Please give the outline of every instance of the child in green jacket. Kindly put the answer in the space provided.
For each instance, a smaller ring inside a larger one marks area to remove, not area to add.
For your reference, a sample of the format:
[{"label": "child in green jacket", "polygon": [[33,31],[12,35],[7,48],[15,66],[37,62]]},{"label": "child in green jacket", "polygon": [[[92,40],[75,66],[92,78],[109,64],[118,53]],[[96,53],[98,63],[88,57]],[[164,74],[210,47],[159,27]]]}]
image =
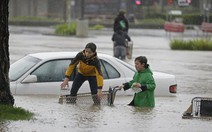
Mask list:
[{"label": "child in green jacket", "polygon": [[133,106],[144,107],[152,107],[152,109],[155,105],[154,92],[156,85],[153,76],[153,74],[149,67],[149,64],[147,64],[147,58],[144,56],[140,56],[136,58],[135,59],[135,67],[137,71],[134,75],[132,80],[128,82],[123,84],[124,85],[120,87],[124,89],[124,90],[133,89],[136,91],[133,99],[129,105]]}]

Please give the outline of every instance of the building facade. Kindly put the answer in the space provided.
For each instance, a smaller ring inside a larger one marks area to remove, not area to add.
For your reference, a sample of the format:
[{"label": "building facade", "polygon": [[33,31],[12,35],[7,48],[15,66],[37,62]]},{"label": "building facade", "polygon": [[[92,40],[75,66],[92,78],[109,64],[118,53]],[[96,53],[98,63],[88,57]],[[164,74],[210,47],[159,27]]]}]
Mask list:
[{"label": "building facade", "polygon": [[[163,12],[167,11],[163,8],[172,6],[175,8],[180,5],[178,5],[179,0],[11,0],[9,4],[9,17],[26,16],[38,17],[57,18],[62,19],[66,21],[68,19],[75,19],[83,17],[87,18],[92,17],[106,16],[108,17],[115,16],[117,13],[119,9],[124,9],[127,11],[127,15],[133,15],[136,17],[144,17],[145,12],[146,13],[153,12]],[[201,11],[199,12],[204,12],[204,9],[211,10],[211,4],[212,0],[189,0],[191,1],[190,5],[193,7],[197,8]],[[136,4],[136,1],[140,1],[140,4]]]}]

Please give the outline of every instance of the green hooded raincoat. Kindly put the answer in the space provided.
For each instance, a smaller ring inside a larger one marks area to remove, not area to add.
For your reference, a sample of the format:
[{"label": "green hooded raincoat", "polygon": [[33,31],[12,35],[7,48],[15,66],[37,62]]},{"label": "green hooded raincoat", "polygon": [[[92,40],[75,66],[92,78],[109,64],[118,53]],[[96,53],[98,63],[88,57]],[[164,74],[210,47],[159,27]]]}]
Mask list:
[{"label": "green hooded raincoat", "polygon": [[146,69],[140,72],[136,72],[134,75],[133,80],[131,80],[128,84],[128,88],[125,87],[124,89],[126,90],[132,87],[133,83],[135,82],[139,83],[143,86],[146,86],[146,90],[139,92],[134,94],[134,97],[131,103],[132,103],[136,106],[143,107],[154,107],[155,105],[154,92],[156,85],[154,80],[152,71],[148,68],[146,68]]}]

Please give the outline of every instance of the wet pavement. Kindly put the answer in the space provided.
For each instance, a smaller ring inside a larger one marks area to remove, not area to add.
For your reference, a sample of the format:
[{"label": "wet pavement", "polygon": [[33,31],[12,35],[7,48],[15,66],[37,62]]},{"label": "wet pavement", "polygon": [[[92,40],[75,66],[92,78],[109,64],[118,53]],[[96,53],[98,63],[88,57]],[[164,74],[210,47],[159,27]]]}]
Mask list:
[{"label": "wet pavement", "polygon": [[[152,70],[174,74],[176,77],[178,85],[178,92],[176,97],[156,97],[156,107],[152,110],[131,107],[127,105],[133,97],[129,96],[121,96],[117,97],[113,106],[109,106],[105,105],[101,106],[97,106],[90,104],[79,104],[75,105],[58,103],[58,97],[52,96],[15,96],[15,104],[17,107],[21,107],[33,112],[36,114],[35,119],[28,121],[17,121],[3,124],[5,125],[4,131],[14,132],[37,132],[50,131],[54,132],[67,131],[105,131],[140,131],[148,132],[161,131],[177,131],[185,132],[189,131],[198,132],[203,131],[208,132],[212,129],[211,120],[187,119],[181,119],[182,114],[190,104],[193,97],[212,97],[212,90],[211,86],[212,82],[212,71],[212,55],[211,51],[191,51],[171,50],[169,46],[169,39],[163,30],[134,29],[129,32],[134,44],[133,57],[134,58],[126,61],[133,64],[133,60],[136,57],[140,55],[146,55]],[[16,27],[12,26],[10,29],[10,58],[12,63],[26,54],[30,53],[50,51],[79,51],[83,49],[86,43],[93,42],[97,44],[97,51],[112,55],[112,43],[111,38],[112,34],[112,30],[108,29],[101,31],[89,31],[89,37],[85,38],[69,37],[62,37],[44,34],[52,34],[54,28],[38,28]],[[193,39],[197,35],[195,31],[190,31],[185,33],[185,37],[182,38],[182,34],[173,34],[173,37],[176,37],[180,39]]]}]

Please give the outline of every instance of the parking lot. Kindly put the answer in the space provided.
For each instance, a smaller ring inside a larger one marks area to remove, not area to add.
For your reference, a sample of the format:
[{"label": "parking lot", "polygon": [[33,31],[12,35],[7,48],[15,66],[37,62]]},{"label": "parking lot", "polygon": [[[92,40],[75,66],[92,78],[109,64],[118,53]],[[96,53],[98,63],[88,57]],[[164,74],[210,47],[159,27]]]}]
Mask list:
[{"label": "parking lot", "polygon": [[[62,105],[58,103],[58,97],[52,96],[15,96],[15,105],[18,107],[22,107],[36,114],[35,119],[28,121],[17,121],[5,124],[9,131],[32,131],[50,131],[54,132],[63,131],[118,131],[116,130],[125,131],[180,131],[184,132],[191,131],[197,132],[201,131],[208,132],[212,128],[210,120],[195,120],[183,119],[181,118],[182,114],[190,104],[192,98],[197,96],[212,97],[212,92],[211,87],[212,81],[211,77],[212,61],[212,55],[210,51],[174,51],[169,48],[169,39],[163,30],[138,30],[136,29],[129,32],[134,43],[133,58],[126,61],[133,64],[134,58],[140,55],[146,55],[152,70],[164,72],[176,75],[178,86],[178,92],[176,97],[156,97],[156,107],[152,110],[142,109],[126,106],[133,97],[125,96],[117,97],[113,106],[94,106],[91,104],[82,104],[76,105],[64,104]],[[12,63],[26,54],[31,53],[49,51],[79,51],[83,49],[86,43],[93,42],[97,44],[97,52],[102,52],[112,55],[112,30],[100,31],[93,31],[89,32],[89,37],[85,38],[69,37],[65,37],[50,35],[43,35],[52,33],[52,28],[39,28],[43,31],[31,30],[22,28],[18,29],[20,27],[11,27],[10,40],[10,59]],[[180,34],[174,34],[177,38],[184,39],[190,39],[195,37],[195,31],[190,34],[186,32],[185,34],[186,38],[181,38]]]}]

